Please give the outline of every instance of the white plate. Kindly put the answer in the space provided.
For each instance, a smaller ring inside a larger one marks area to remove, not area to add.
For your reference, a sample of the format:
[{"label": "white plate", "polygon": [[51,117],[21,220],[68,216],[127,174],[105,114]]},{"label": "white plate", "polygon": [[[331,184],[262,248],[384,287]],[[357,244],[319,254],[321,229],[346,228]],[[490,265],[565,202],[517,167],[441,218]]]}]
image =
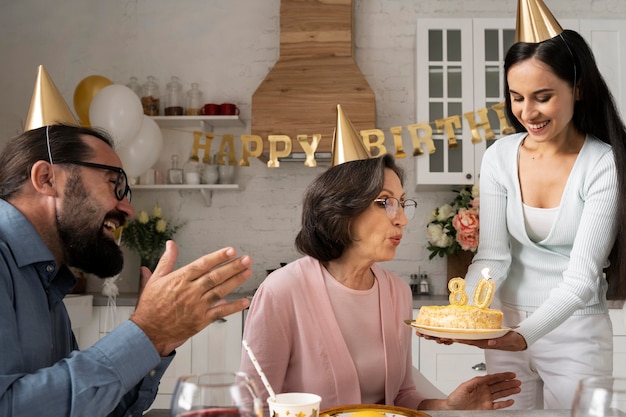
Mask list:
[{"label": "white plate", "polygon": [[418,325],[412,320],[405,320],[405,323],[411,327],[417,329],[422,334],[434,337],[450,339],[469,340],[478,340],[498,338],[509,332],[512,328],[492,329],[462,329],[446,328]]}]

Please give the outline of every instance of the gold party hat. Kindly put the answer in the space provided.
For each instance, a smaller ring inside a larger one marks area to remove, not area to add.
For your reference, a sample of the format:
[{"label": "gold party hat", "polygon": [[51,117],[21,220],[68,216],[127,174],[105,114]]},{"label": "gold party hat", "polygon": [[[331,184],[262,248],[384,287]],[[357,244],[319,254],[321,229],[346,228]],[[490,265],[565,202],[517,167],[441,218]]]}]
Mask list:
[{"label": "gold party hat", "polygon": [[356,130],[351,122],[343,111],[341,105],[337,105],[337,121],[333,139],[332,150],[332,157],[331,166],[335,166],[345,162],[367,159],[371,158],[370,151],[366,148],[360,135]]},{"label": "gold party hat", "polygon": [[58,123],[63,123],[77,125],[79,124],[73,115],[69,107],[62,97],[55,85],[42,65],[38,67],[37,79],[31,100],[29,112],[25,124],[25,131],[36,129],[41,127]]},{"label": "gold party hat", "polygon": [[542,0],[518,0],[515,42],[538,43],[552,38],[563,32],[562,28],[545,4]]}]

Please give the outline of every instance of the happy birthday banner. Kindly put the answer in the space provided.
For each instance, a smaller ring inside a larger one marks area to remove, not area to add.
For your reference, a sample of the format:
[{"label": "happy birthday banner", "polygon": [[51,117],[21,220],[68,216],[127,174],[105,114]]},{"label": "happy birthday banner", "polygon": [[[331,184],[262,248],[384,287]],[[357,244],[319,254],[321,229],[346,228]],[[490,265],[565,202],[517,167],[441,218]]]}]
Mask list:
[{"label": "happy birthday banner", "polygon": [[[433,139],[433,123],[438,133],[445,133],[449,148],[454,148],[458,146],[454,130],[462,127],[461,115],[455,115],[429,122],[413,124],[406,126],[411,138],[413,147],[412,156],[418,156],[424,154],[424,146],[430,154],[436,153],[436,149]],[[514,133],[514,128],[508,124],[505,114],[505,103],[501,102],[487,108],[482,108],[462,115],[469,126],[471,133],[471,140],[474,145],[484,140],[492,140],[496,138],[488,118],[488,111],[496,112],[502,135]],[[263,139],[257,135],[240,135],[242,153],[241,158],[238,162],[235,150],[234,135],[230,134],[223,134],[217,155],[217,165],[226,165],[225,157],[229,165],[250,166],[249,157],[261,157],[263,150]],[[271,168],[276,168],[280,166],[278,158],[284,158],[290,156],[292,149],[292,139],[286,135],[268,135],[267,140],[269,144],[269,159],[266,165]],[[359,131],[365,145],[374,156],[382,156],[388,152],[384,144],[385,134],[380,128]],[[321,134],[297,135],[296,139],[306,154],[304,165],[308,167],[313,167],[317,166],[314,155],[321,139]],[[198,151],[202,149],[205,155],[210,154],[210,150],[215,134],[211,133],[194,132],[194,143],[192,149],[192,156],[198,156]],[[403,126],[396,126],[389,129],[393,137],[395,150],[394,158],[403,158],[407,155],[403,148],[402,139]],[[484,137],[480,134],[481,129]]]}]

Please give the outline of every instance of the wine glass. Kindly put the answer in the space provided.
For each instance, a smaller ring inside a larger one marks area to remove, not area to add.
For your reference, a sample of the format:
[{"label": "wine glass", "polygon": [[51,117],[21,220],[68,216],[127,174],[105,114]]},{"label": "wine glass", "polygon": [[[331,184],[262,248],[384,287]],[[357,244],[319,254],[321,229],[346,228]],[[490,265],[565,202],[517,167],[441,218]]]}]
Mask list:
[{"label": "wine glass", "polygon": [[572,407],[572,417],[609,417],[626,416],[626,378],[608,377],[589,377],[581,380],[578,385],[575,395]]},{"label": "wine glass", "polygon": [[258,392],[257,385],[249,374],[242,372],[223,372],[219,373],[209,373],[179,377],[172,399],[170,417],[197,417],[201,416],[212,417],[262,417],[262,402]]}]

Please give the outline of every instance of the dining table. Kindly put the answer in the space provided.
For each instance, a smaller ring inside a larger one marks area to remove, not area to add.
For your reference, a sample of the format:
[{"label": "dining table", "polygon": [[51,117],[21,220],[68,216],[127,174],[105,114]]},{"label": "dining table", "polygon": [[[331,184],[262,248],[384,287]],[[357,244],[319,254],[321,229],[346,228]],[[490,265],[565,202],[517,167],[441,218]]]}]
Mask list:
[{"label": "dining table", "polygon": [[[501,410],[461,410],[445,411],[425,410],[422,412],[432,417],[517,417],[571,417],[571,410],[545,410],[541,409],[529,410],[511,410],[503,409]],[[147,412],[144,416],[149,417],[170,417],[169,410],[161,409],[154,409]]]}]

